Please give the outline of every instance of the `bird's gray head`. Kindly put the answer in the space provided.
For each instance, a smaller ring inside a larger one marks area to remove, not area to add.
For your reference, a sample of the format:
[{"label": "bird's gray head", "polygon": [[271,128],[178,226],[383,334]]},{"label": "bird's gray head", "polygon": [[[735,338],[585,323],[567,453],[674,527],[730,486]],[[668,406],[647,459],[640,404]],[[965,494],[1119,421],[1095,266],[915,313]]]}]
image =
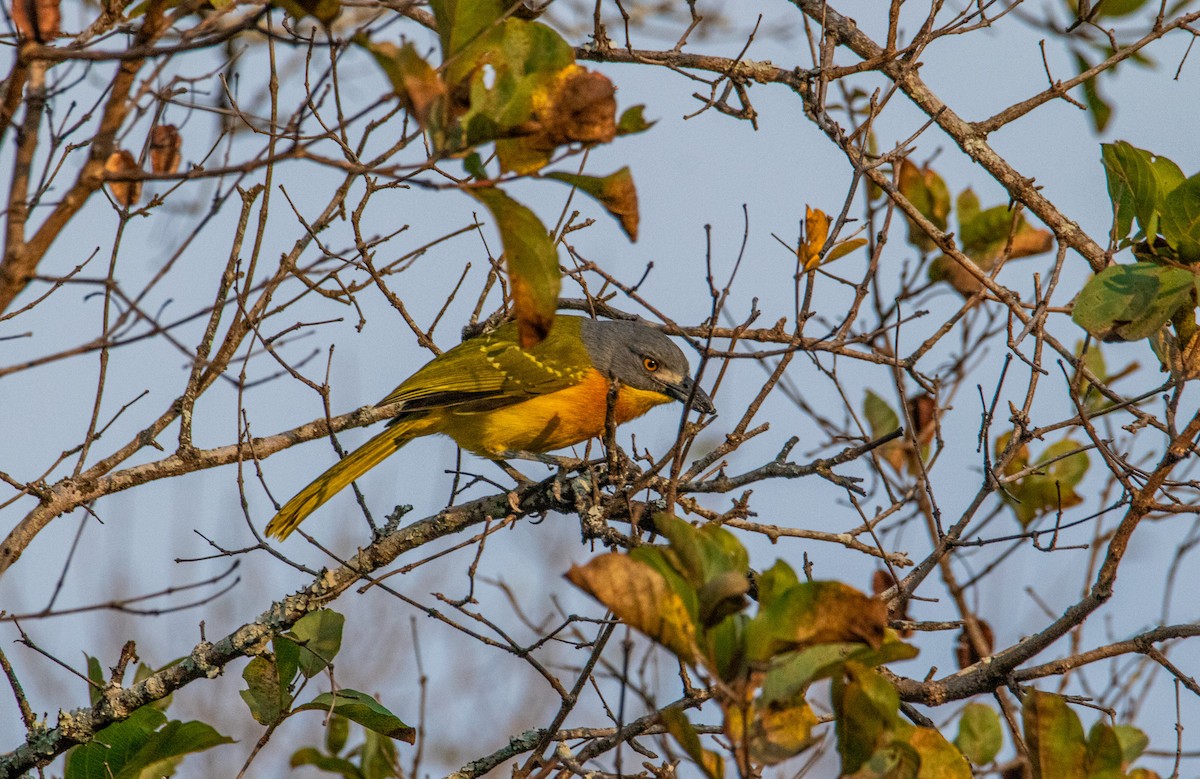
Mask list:
[{"label": "bird's gray head", "polygon": [[584,319],[581,324],[581,336],[593,363],[600,372],[632,388],[658,392],[685,403],[690,397],[693,409],[710,414],[715,413],[715,408],[707,394],[693,383],[686,356],[671,339],[656,329],[637,322]]}]

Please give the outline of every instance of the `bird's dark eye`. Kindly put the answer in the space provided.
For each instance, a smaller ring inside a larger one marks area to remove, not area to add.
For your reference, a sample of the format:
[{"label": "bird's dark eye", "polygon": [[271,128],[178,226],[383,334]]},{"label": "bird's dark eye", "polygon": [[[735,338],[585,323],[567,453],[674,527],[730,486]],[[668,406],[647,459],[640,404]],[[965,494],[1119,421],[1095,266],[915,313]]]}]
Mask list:
[{"label": "bird's dark eye", "polygon": [[650,372],[653,372],[657,370],[659,366],[658,362],[654,359],[650,357],[643,357],[643,365],[646,370]]}]

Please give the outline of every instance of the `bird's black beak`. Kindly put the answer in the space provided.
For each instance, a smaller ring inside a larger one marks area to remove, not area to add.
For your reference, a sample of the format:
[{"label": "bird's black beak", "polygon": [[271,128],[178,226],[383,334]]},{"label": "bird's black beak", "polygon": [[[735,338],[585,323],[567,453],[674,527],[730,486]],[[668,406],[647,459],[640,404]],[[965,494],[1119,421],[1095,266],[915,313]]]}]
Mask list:
[{"label": "bird's black beak", "polygon": [[704,414],[716,414],[716,409],[710,397],[695,383],[691,377],[685,377],[678,382],[666,385],[666,394],[679,401],[685,403],[691,400],[691,408]]}]

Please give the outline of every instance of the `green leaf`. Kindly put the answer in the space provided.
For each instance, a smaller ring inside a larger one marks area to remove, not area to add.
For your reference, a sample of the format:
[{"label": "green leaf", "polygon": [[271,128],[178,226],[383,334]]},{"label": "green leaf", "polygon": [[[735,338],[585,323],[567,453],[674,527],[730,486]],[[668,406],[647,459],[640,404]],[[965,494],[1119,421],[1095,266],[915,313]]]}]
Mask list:
[{"label": "green leaf", "polygon": [[231,738],[221,735],[206,723],[195,721],[184,722],[176,720],[168,721],[163,713],[146,705],[134,711],[129,718],[102,729],[92,741],[74,748],[68,754],[65,772],[66,779],[152,779],[173,774],[178,763],[188,754],[203,751],[217,745],[234,742]]},{"label": "green leaf", "polygon": [[448,59],[462,50],[501,19],[502,19],[510,4],[507,0],[430,0],[430,6],[436,19],[438,32],[441,39],[444,58]]},{"label": "green leaf", "polygon": [[873,391],[867,388],[865,395],[863,406],[864,413],[873,438],[878,438],[900,429],[900,421],[898,416],[888,403]]},{"label": "green leaf", "polygon": [[295,19],[300,20],[308,16],[312,16],[324,25],[328,26],[334,22],[340,14],[341,8],[339,0],[271,0],[272,4],[282,9]]},{"label": "green leaf", "polygon": [[630,107],[623,111],[617,123],[617,135],[626,135],[640,133],[650,129],[656,122],[644,119],[644,105],[639,104]]},{"label": "green leaf", "polygon": [[[1110,121],[1113,109],[1110,103],[1100,94],[1098,80],[1095,76],[1084,81],[1082,85],[1085,101],[1090,112],[1094,127],[1098,133],[1103,131]],[[1074,55],[1077,68],[1080,74],[1091,68],[1091,63],[1076,51]]]},{"label": "green leaf", "polygon": [[854,663],[847,663],[844,672],[834,677],[831,689],[831,697],[835,715],[835,727],[838,751],[842,759],[842,774],[851,774],[859,770],[879,749],[892,741],[891,736],[898,723],[899,697],[893,687],[879,672]]},{"label": "green leaf", "polygon": [[410,744],[415,741],[415,729],[408,726],[372,697],[362,692],[345,688],[333,693],[322,693],[308,703],[295,708],[295,711],[316,710],[342,716],[370,730],[390,738],[398,739]]},{"label": "green leaf", "polygon": [[1125,775],[1122,765],[1122,754],[1121,745],[1113,729],[1102,721],[1097,721],[1090,730],[1087,743],[1086,776],[1090,779],[1124,779]]},{"label": "green leaf", "polygon": [[777,559],[772,566],[755,577],[757,589],[757,600],[761,607],[767,607],[784,592],[800,583],[795,571],[783,560]]},{"label": "green leaf", "polygon": [[297,750],[291,757],[289,763],[292,768],[310,765],[322,771],[340,775],[346,779],[363,779],[363,775],[356,765],[348,760],[331,755],[325,755],[315,748],[311,747],[307,747]]},{"label": "green leaf", "polygon": [[547,178],[558,180],[577,188],[596,199],[610,214],[616,218],[631,241],[637,240],[639,218],[637,195],[632,176],[627,166],[612,174],[602,177],[556,172],[545,174]]},{"label": "green leaf", "polygon": [[518,325],[519,338],[523,348],[529,348],[540,341],[548,334],[553,323],[561,282],[556,246],[542,223],[532,211],[511,198],[505,192],[493,187],[475,187],[466,191],[487,207],[494,217],[502,241],[511,287],[511,295]]},{"label": "green leaf", "polygon": [[978,703],[971,703],[964,707],[960,716],[958,732],[954,742],[958,749],[977,767],[985,766],[993,761],[1003,745],[1003,731],[998,713],[988,706]]},{"label": "green leaf", "polygon": [[744,614],[735,614],[723,620],[715,626],[704,632],[703,637],[706,642],[705,654],[715,669],[718,677],[723,681],[732,682],[743,679],[748,671],[745,655],[745,630],[750,618]]},{"label": "green leaf", "polygon": [[1034,779],[1087,779],[1086,758],[1087,752],[1082,726],[1078,716],[1069,708],[1064,699],[1056,695],[1033,690],[1027,693],[1023,706],[1023,716],[1025,736],[1031,759]]},{"label": "green leaf", "polygon": [[70,750],[66,762],[65,779],[111,779],[120,773],[133,756],[148,742],[153,732],[167,722],[166,715],[150,707],[143,707],[134,711],[126,720],[112,724],[98,732],[93,740]]},{"label": "green leaf", "polygon": [[397,756],[395,744],[391,739],[371,730],[366,730],[364,744],[356,750],[360,757],[360,766],[364,779],[387,779],[403,775],[397,768]]},{"label": "green leaf", "polygon": [[1153,235],[1157,224],[1156,215],[1159,203],[1158,176],[1152,161],[1153,154],[1123,141],[1102,145],[1102,159],[1106,172],[1109,194],[1114,213],[1113,238],[1117,242],[1129,236],[1135,217],[1144,234]]},{"label": "green leaf", "polygon": [[328,609],[322,609],[307,614],[296,622],[289,637],[293,639],[299,647],[298,660],[300,671],[307,678],[312,678],[330,665],[340,649],[345,618],[342,614]]},{"label": "green leaf", "polygon": [[1129,265],[1114,265],[1105,269],[1086,284],[1076,300],[1072,314],[1073,321],[1101,340],[1136,340],[1153,335],[1167,323],[1181,306],[1194,305],[1192,296],[1196,287],[1196,276],[1187,269],[1162,266],[1147,261]]},{"label": "green leaf", "polygon": [[463,165],[466,172],[471,176],[477,180],[483,181],[489,178],[486,168],[479,153],[472,152],[463,159]]},{"label": "green leaf", "polygon": [[326,729],[325,742],[325,747],[329,754],[336,755],[344,748],[349,734],[349,720],[337,714],[329,717]]},{"label": "green leaf", "polygon": [[[468,96],[467,104],[453,128],[446,128],[445,151],[455,151],[492,140],[512,138],[517,146],[497,147],[503,169],[526,173],[541,166],[532,161],[539,155],[546,157],[559,144],[538,132],[549,119],[542,113],[551,113],[559,89],[574,65],[574,49],[555,31],[546,25],[514,19],[507,19],[490,29],[460,57],[446,63],[442,73],[442,80],[451,94]],[[517,151],[537,152],[527,159]]]},{"label": "green leaf", "polygon": [[918,776],[940,779],[971,779],[973,775],[970,764],[963,754],[946,740],[937,729],[922,727],[915,727],[908,734],[906,740],[919,756],[920,767]]},{"label": "green leaf", "polygon": [[666,708],[659,715],[668,732],[676,741],[688,756],[701,770],[708,779],[723,779],[725,764],[719,753],[703,748],[698,735],[682,711],[676,708]]},{"label": "green leaf", "polygon": [[1144,732],[1137,728],[1129,725],[1117,725],[1112,728],[1121,746],[1122,758],[1125,765],[1130,764],[1141,756],[1149,745],[1149,738]]},{"label": "green leaf", "polygon": [[1160,223],[1162,233],[1172,247],[1176,250],[1183,261],[1191,263],[1200,261],[1200,173],[1184,181],[1166,195],[1163,201]]},{"label": "green leaf", "polygon": [[893,631],[888,631],[888,635],[878,650],[858,643],[841,642],[823,644],[777,656],[771,664],[763,682],[762,700],[767,704],[790,700],[805,692],[812,683],[839,674],[843,665],[852,662],[865,667],[876,667],[886,664],[916,657],[919,652],[916,648],[899,640]]},{"label": "green leaf", "polygon": [[746,551],[733,535],[716,523],[709,523],[698,529],[685,521],[664,512],[655,516],[655,524],[658,530],[670,543],[665,557],[670,561],[677,561],[679,573],[694,587],[698,589],[714,579],[729,572],[744,576],[748,573],[749,561]]},{"label": "green leaf", "polygon": [[100,661],[96,658],[85,654],[87,669],[87,677],[92,684],[88,685],[89,700],[91,705],[95,705],[100,700],[103,690],[107,684]]},{"label": "green leaf", "polygon": [[173,774],[176,766],[186,755],[203,751],[222,744],[234,743],[233,739],[217,732],[211,725],[198,721],[187,721],[171,720],[166,726],[152,734],[147,741],[116,775],[114,779],[155,779]]}]

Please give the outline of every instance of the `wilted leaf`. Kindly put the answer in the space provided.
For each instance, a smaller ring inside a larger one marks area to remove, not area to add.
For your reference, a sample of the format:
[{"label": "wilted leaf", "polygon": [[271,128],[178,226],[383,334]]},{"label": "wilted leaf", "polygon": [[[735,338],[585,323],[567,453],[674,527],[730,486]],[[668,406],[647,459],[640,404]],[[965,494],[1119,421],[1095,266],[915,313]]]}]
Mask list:
[{"label": "wilted leaf", "polygon": [[[108,186],[113,198],[123,207],[128,208],[136,204],[140,199],[142,188],[142,181],[138,180],[115,181],[109,180]],[[111,153],[105,162],[105,172],[111,176],[121,176],[140,171],[135,157],[129,150],[121,149]]]},{"label": "wilted leaf", "polygon": [[552,145],[557,146],[575,142],[588,144],[610,142],[617,133],[615,89],[610,79],[598,72],[590,71],[577,65],[570,65],[558,74],[549,88],[535,94],[534,107],[545,137]]},{"label": "wilted leaf", "polygon": [[[898,189],[923,216],[941,230],[946,230],[950,206],[949,191],[941,177],[929,167],[919,168],[906,158],[900,163]],[[923,230],[909,219],[908,241],[923,251],[929,251],[935,248],[935,244]]]},{"label": "wilted leaf", "polygon": [[609,213],[619,221],[623,229],[632,241],[637,241],[639,218],[637,193],[629,167],[625,167],[612,174],[602,177],[555,172],[546,174],[547,178],[559,180],[577,188],[599,201]]},{"label": "wilted leaf", "polygon": [[816,714],[802,697],[784,704],[754,707],[754,720],[750,723],[748,735],[751,755],[755,761],[767,765],[774,765],[803,752],[819,741],[819,736],[814,737],[813,730],[820,722]]},{"label": "wilted leaf", "polygon": [[1031,689],[1027,694],[1023,706],[1023,716],[1025,736],[1032,765],[1034,779],[1087,779],[1086,766],[1086,748],[1082,726],[1078,716],[1069,708],[1064,699],[1059,696]]},{"label": "wilted leaf", "polygon": [[660,712],[660,718],[667,730],[688,756],[702,771],[708,779],[724,779],[724,759],[716,752],[703,748],[698,735],[682,711],[675,708],[667,708]]},{"label": "wilted leaf", "polygon": [[978,768],[993,762],[1003,745],[1003,731],[998,713],[988,706],[978,703],[969,703],[961,712],[957,736],[954,743],[963,754]]},{"label": "wilted leaf", "polygon": [[387,77],[403,107],[410,112],[420,125],[424,126],[428,123],[432,109],[437,101],[446,95],[446,88],[434,68],[419,55],[411,42],[399,47],[389,42],[374,43],[364,35],[356,35],[352,41],[370,52]]},{"label": "wilted leaf", "polygon": [[747,628],[747,655],[753,661],[764,661],[780,653],[823,643],[864,642],[877,649],[883,643],[887,618],[887,604],[839,582],[826,581],[822,582],[803,582],[791,588],[774,599],[771,604],[760,609]]},{"label": "wilted leaf", "polygon": [[181,137],[176,126],[172,125],[156,125],[151,132],[149,154],[152,171],[157,174],[173,174],[179,169],[181,158],[180,150],[181,146]]},{"label": "wilted leaf", "polygon": [[290,685],[297,673],[299,662],[299,646],[284,636],[277,636],[273,642],[273,653],[252,658],[243,671],[243,678],[248,688],[239,692],[255,719],[261,724],[268,725],[278,721],[291,703]]},{"label": "wilted leaf", "polygon": [[527,349],[544,339],[553,324],[561,281],[556,247],[541,222],[531,210],[512,199],[501,190],[491,187],[477,187],[466,190],[474,197],[486,206],[494,217],[502,240],[521,346]]},{"label": "wilted leaf", "polygon": [[308,703],[295,708],[295,711],[317,711],[330,712],[343,717],[381,735],[411,743],[415,741],[416,730],[407,725],[371,696],[359,691],[344,688],[332,693],[322,693]]},{"label": "wilted leaf", "polygon": [[685,662],[693,662],[697,655],[697,630],[682,600],[669,586],[663,576],[644,563],[631,559],[625,555],[614,552],[595,558],[583,566],[573,566],[567,573],[568,580],[594,597],[613,612],[621,621],[645,634],[670,650]]},{"label": "wilted leaf", "polygon": [[1193,298],[1197,276],[1187,269],[1163,266],[1148,262],[1140,262],[1130,265],[1116,265],[1108,267],[1088,281],[1077,297],[1072,314],[1072,320],[1100,340],[1136,340],[1153,335],[1166,324],[1181,306],[1194,305]]}]

